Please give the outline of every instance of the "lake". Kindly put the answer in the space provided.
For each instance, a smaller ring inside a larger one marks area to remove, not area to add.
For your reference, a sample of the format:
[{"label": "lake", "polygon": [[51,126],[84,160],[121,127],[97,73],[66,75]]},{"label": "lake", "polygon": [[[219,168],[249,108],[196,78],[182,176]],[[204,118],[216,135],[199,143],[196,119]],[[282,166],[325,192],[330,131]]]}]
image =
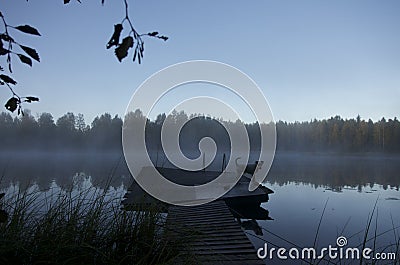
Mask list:
[{"label": "lake", "polygon": [[[264,235],[256,235],[252,232],[250,238],[257,247],[263,247],[264,241],[268,241],[269,246],[284,247],[288,249],[292,247],[313,247],[317,235],[316,246],[317,250],[329,245],[336,246],[336,240],[340,235],[347,238],[347,247],[356,247],[363,243],[369,218],[376,204],[368,239],[376,237],[375,243],[377,249],[388,252],[396,247],[384,248],[398,241],[400,233],[400,194],[399,190],[400,178],[400,157],[392,156],[362,155],[297,154],[278,154],[265,184],[276,193],[271,194],[269,202],[263,204],[263,208],[267,209],[274,220],[264,221],[258,221]],[[280,260],[275,257],[274,261],[267,264],[288,264]],[[373,246],[375,240],[370,240],[366,246]],[[321,219],[321,224],[317,234],[317,229]],[[393,226],[398,228],[393,232]],[[346,262],[351,264],[351,259]],[[387,264],[386,260],[381,264]]]},{"label": "lake", "polygon": [[[394,245],[400,236],[400,156],[368,154],[358,155],[294,153],[278,153],[264,185],[275,191],[269,197],[269,201],[263,204],[263,208],[267,209],[272,220],[242,220],[249,238],[257,248],[263,247],[266,241],[269,248],[298,248],[315,246],[319,250],[329,245],[336,246],[336,239],[343,235],[347,240],[347,247],[357,247],[361,249],[370,215],[374,212],[367,239],[376,238],[367,242],[367,246],[383,252],[389,252],[395,249]],[[93,185],[102,189],[109,182],[111,186],[109,193],[120,197],[131,183],[132,179],[121,154],[111,153],[106,154],[26,153],[15,152],[0,155],[0,169],[2,173],[0,189],[10,193],[13,189],[30,187],[45,192],[62,187]],[[290,260],[281,260],[275,255],[272,260],[266,260],[268,264],[292,264]],[[219,167],[220,163],[215,162],[212,166]],[[152,159],[163,160],[160,156]],[[344,264],[351,263],[348,259]],[[387,264],[383,261],[377,264]],[[319,264],[326,264],[326,260]]]}]

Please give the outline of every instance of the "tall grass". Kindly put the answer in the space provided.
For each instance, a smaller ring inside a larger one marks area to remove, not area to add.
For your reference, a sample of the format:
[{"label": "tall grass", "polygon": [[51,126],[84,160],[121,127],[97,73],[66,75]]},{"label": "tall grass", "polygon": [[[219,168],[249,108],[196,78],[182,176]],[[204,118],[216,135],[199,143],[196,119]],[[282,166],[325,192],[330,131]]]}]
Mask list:
[{"label": "tall grass", "polygon": [[106,189],[102,190],[91,187],[86,189],[64,191],[60,190],[49,196],[37,191],[28,190],[7,194],[2,206],[9,214],[7,222],[0,224],[0,264],[105,264],[109,265],[118,264],[174,264],[177,259],[182,262],[179,252],[183,242],[180,242],[179,237],[168,237],[168,231],[165,225],[165,218],[155,206],[142,206],[145,208],[135,211],[125,211],[120,209],[120,200],[107,196]]}]

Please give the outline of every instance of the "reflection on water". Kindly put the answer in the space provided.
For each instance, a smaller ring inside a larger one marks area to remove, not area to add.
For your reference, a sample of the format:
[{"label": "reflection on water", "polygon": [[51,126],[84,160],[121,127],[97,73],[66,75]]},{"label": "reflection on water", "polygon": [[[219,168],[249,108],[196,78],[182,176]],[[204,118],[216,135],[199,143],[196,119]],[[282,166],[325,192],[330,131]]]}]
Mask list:
[{"label": "reflection on water", "polygon": [[[271,184],[282,186],[292,182],[297,183],[312,184],[315,188],[320,187],[337,192],[341,192],[345,189],[356,189],[361,192],[366,186],[371,188],[375,184],[382,185],[382,189],[394,188],[399,191],[400,181],[400,156],[390,156],[366,155],[362,156],[317,154],[279,153],[275,157],[272,167],[266,180]],[[132,179],[122,154],[118,153],[34,153],[20,153],[0,153],[0,171],[4,173],[0,183],[0,189],[4,189],[11,183],[19,183],[23,185],[36,184],[43,190],[48,189],[53,180],[59,186],[64,187],[72,184],[72,176],[81,173],[91,176],[94,186],[100,185],[113,174],[111,185],[117,187],[123,185],[129,185]],[[157,166],[172,167],[163,154],[154,153],[151,158]],[[223,154],[217,154],[215,161],[207,168],[211,170],[221,170]],[[258,160],[254,153],[248,161]]]},{"label": "reflection on water", "polygon": [[286,153],[282,154],[277,154],[270,172],[266,181],[282,186],[291,182],[311,184],[316,187],[323,187],[332,189],[334,191],[340,192],[344,187],[349,188],[355,188],[361,192],[364,187],[371,187],[375,184],[382,185],[382,189],[394,188],[399,191],[400,181],[400,156],[396,156],[362,155],[364,156],[348,155],[310,154],[307,155],[295,153]]},{"label": "reflection on water", "polygon": [[82,174],[90,177],[91,183],[96,187],[102,188],[108,184],[112,187],[117,188],[121,186],[128,186],[132,180],[130,173],[125,164],[121,154],[113,153],[104,154],[88,153],[34,153],[8,154],[0,154],[0,169],[4,175],[0,182],[0,189],[5,189],[11,184],[20,186],[22,188],[37,185],[40,190],[45,191],[50,189],[51,185],[55,185],[62,188],[69,188],[76,182],[83,181],[83,179],[75,176]]},{"label": "reflection on water", "polygon": [[[311,247],[316,240],[318,248],[336,244],[336,238],[340,235],[347,237],[349,246],[357,246],[363,242],[368,219],[376,201],[377,205],[368,239],[378,234],[375,243],[378,249],[388,246],[400,235],[400,194],[400,157],[371,155],[357,156],[341,155],[284,153],[277,155],[265,184],[276,193],[269,195],[269,201],[263,204],[261,209],[245,208],[236,216],[254,244],[259,247],[266,242],[279,247],[291,247],[295,245],[303,247]],[[49,191],[58,187],[71,187],[73,183],[82,188],[89,183],[99,188],[108,184],[120,192],[130,186],[132,179],[121,154],[41,154],[37,153],[27,154],[8,154],[0,154],[0,171],[3,172],[0,181],[0,191],[10,191],[15,188],[33,186],[42,191]],[[159,165],[170,166],[160,154],[155,154],[152,159]],[[220,169],[221,161],[215,161],[210,168]],[[267,264],[291,264],[274,259]],[[317,233],[318,224],[322,216],[321,227]],[[324,206],[327,201],[327,206],[323,215]],[[366,244],[374,244],[373,239]],[[255,160],[254,155],[249,161]],[[222,158],[222,153],[216,156]]]},{"label": "reflection on water", "polygon": [[261,236],[263,235],[263,231],[262,229],[256,220],[254,219],[243,221],[243,220],[239,218],[238,221],[241,226],[244,230],[250,230],[254,232],[254,234]]}]

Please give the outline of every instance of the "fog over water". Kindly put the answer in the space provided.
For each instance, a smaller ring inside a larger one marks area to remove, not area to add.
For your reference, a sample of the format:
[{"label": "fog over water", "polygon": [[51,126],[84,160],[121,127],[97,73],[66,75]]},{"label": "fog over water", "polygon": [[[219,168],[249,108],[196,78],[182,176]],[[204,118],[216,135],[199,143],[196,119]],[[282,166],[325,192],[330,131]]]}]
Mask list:
[{"label": "fog over water", "polygon": [[[252,231],[246,231],[252,242],[259,248],[266,241],[282,247],[291,247],[288,243],[273,235],[277,235],[301,246],[312,246],[325,203],[327,203],[318,237],[318,246],[334,245],[337,236],[342,234],[349,239],[349,246],[357,246],[363,238],[368,217],[371,213],[375,203],[377,201],[378,219],[374,214],[378,234],[383,233],[375,243],[380,247],[387,246],[393,243],[394,237],[393,232],[384,232],[396,228],[396,233],[400,232],[396,226],[400,226],[400,193],[399,189],[400,177],[400,156],[369,154],[369,155],[313,153],[278,152],[264,184],[275,192],[269,196],[269,201],[261,205],[268,210],[272,220],[257,220],[263,235],[257,235]],[[133,180],[121,152],[98,153],[92,152],[81,153],[65,152],[51,153],[39,152],[0,153],[0,167],[3,176],[0,185],[0,189],[9,193],[16,189],[29,187],[48,192],[57,189],[91,185],[100,188],[104,187],[112,175],[110,194],[120,197],[131,184]],[[173,167],[161,152],[151,152],[152,163],[165,167]],[[219,152],[208,170],[221,170],[223,152]],[[250,157],[250,161],[256,159],[258,152],[253,152]],[[193,158],[200,153],[185,153]],[[276,259],[272,264],[281,264]]]}]

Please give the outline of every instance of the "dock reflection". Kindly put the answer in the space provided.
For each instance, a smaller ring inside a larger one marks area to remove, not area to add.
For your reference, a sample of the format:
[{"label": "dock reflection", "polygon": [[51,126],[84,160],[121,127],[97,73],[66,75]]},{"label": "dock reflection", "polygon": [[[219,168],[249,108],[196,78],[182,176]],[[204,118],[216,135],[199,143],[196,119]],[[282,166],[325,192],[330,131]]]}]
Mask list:
[{"label": "dock reflection", "polygon": [[[242,201],[238,200],[234,201],[230,200],[225,200],[225,201],[231,212],[243,229],[249,231],[253,231],[255,235],[263,236],[263,231],[261,227],[258,223],[258,221],[263,220],[274,220],[270,215],[269,210],[265,209],[261,207],[261,203],[254,201],[255,202],[247,201]],[[269,199],[268,193],[264,202],[267,202]]]}]

